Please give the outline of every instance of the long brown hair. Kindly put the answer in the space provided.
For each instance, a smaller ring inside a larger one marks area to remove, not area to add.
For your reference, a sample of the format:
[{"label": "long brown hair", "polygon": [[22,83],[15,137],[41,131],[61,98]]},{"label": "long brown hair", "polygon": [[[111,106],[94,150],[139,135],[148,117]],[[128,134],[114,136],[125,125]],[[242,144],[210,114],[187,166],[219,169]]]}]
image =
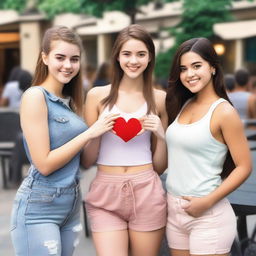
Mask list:
[{"label": "long brown hair", "polygon": [[[173,122],[177,116],[185,102],[190,98],[195,95],[187,89],[182,83],[180,79],[180,61],[182,55],[188,52],[194,52],[199,55],[213,67],[215,68],[215,75],[212,77],[214,90],[218,96],[225,99],[231,103],[227,95],[224,82],[224,78],[223,74],[218,57],[214,49],[212,43],[208,39],[204,38],[193,38],[182,43],[176,52],[173,61],[169,76],[167,92],[166,101],[166,107],[168,115],[169,125]],[[235,168],[235,166],[229,151],[228,151],[226,159],[221,176],[223,178],[227,177],[231,171]]]},{"label": "long brown hair", "polygon": [[156,111],[156,107],[153,92],[153,86],[152,75],[155,63],[155,49],[153,41],[149,33],[141,26],[137,24],[133,24],[123,29],[118,35],[113,47],[111,61],[112,73],[111,84],[111,88],[110,92],[108,96],[102,100],[102,104],[105,106],[109,105],[111,109],[117,100],[119,86],[121,80],[123,76],[123,71],[120,66],[118,59],[119,54],[122,47],[124,43],[130,39],[134,39],[142,41],[146,46],[149,52],[150,60],[146,69],[143,74],[144,81],[143,92],[144,97],[148,105],[148,113],[151,111],[155,113]]},{"label": "long brown hair", "polygon": [[[35,71],[35,74],[32,81],[32,86],[40,85],[44,82],[48,75],[48,66],[43,63],[42,56],[42,52],[47,55],[50,53],[53,40],[54,41],[64,41],[78,46],[80,50],[81,56],[83,52],[83,47],[82,42],[79,36],[74,32],[70,29],[64,26],[57,26],[48,29],[45,33],[42,41],[41,50],[39,54]],[[83,93],[82,80],[81,67],[78,73],[69,83],[64,85],[63,90],[63,96],[71,96],[71,106],[74,111],[80,115],[82,114],[82,111],[84,99]]]}]

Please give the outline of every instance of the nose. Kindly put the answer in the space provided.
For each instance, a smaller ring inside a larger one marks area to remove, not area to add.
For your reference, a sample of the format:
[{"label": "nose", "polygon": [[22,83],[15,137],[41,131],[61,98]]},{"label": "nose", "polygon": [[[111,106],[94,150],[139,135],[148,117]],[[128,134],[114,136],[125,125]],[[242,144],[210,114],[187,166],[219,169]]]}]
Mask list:
[{"label": "nose", "polygon": [[132,55],[130,59],[130,63],[137,63],[137,57],[134,55]]},{"label": "nose", "polygon": [[69,59],[66,59],[64,62],[64,67],[67,68],[71,68],[71,63]]},{"label": "nose", "polygon": [[190,77],[194,76],[195,73],[193,69],[189,68],[188,68],[187,72],[187,76]]}]

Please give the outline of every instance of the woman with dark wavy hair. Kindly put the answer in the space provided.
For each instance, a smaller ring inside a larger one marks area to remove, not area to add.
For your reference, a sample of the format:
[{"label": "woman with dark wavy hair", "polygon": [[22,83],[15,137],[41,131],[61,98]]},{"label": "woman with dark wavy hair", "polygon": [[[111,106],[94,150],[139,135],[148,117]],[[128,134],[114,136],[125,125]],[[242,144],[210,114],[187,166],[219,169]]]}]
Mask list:
[{"label": "woman with dark wavy hair", "polygon": [[167,233],[168,242],[172,256],[207,255],[228,255],[236,233],[236,219],[229,202],[225,197],[243,183],[251,171],[251,163],[250,154],[242,123],[237,113],[230,103],[225,90],[222,71],[219,64],[217,55],[210,41],[205,38],[193,38],[181,44],[176,53],[170,73],[166,103],[169,120],[169,126],[166,133],[166,137],[168,149],[168,173],[166,183],[168,194],[168,210]]}]

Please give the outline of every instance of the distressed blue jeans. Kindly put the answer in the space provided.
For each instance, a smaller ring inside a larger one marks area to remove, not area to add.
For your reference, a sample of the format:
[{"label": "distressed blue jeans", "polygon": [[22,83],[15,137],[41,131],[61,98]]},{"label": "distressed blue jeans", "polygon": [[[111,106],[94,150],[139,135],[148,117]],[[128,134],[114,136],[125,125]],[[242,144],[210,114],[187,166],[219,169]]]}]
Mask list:
[{"label": "distressed blue jeans", "polygon": [[30,178],[26,178],[18,190],[14,202],[11,219],[11,234],[16,256],[45,256],[49,255],[54,256],[71,256],[78,242],[78,238],[79,232],[82,228],[80,221],[80,215],[81,195],[78,183],[73,185],[74,186],[64,188],[57,187],[34,180]]}]

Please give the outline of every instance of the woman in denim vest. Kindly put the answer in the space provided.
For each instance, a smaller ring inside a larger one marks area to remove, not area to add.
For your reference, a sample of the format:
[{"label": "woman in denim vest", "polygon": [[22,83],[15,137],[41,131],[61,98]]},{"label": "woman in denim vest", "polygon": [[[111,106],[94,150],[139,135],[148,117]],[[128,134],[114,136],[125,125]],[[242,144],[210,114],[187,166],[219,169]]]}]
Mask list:
[{"label": "woman in denim vest", "polygon": [[[80,67],[82,52],[82,42],[76,34],[66,27],[55,27],[47,30],[43,38],[42,47],[38,60],[32,87],[25,92],[22,99],[20,114],[26,152],[31,164],[29,173],[19,188],[15,198],[11,220],[11,233],[16,255],[23,256],[34,255],[39,256],[54,255],[71,256],[77,243],[78,232],[81,228],[79,213],[80,205],[79,175],[80,153],[85,150],[88,141],[112,129],[114,120],[118,115],[110,115],[105,118],[101,119],[88,129],[82,118],[83,94]],[[86,164],[86,157],[83,153],[82,162]]]}]

